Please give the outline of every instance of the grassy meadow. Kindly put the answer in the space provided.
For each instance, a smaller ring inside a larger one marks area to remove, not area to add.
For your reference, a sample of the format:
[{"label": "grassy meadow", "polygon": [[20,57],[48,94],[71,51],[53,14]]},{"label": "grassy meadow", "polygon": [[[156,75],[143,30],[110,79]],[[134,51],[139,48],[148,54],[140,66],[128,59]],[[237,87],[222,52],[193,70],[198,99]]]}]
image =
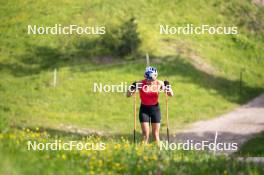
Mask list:
[{"label": "grassy meadow", "polygon": [[[0,141],[4,140],[4,142],[0,142],[1,163],[0,165],[1,173],[6,174],[54,174],[64,175],[65,174],[126,174],[195,174],[199,175],[212,174],[220,175],[225,174],[250,174],[259,175],[264,173],[263,168],[254,164],[236,161],[235,159],[223,156],[215,156],[206,152],[184,151],[180,150],[176,151],[160,151],[155,144],[144,145],[140,144],[135,145],[125,138],[103,138],[95,136],[83,136],[73,135],[69,136],[55,135],[50,134],[45,131],[25,129],[11,133],[0,134]],[[31,140],[43,143],[54,142],[54,140],[61,140],[65,142],[73,140],[86,143],[98,143],[103,142],[107,145],[104,150],[96,151],[87,150],[57,151],[48,150],[40,151],[28,151],[25,145]]]},{"label": "grassy meadow", "polygon": [[[88,171],[95,171],[87,163],[87,156],[75,152],[65,153],[67,160],[61,157],[64,153],[44,152],[37,153],[25,151],[23,144],[27,139],[27,132],[21,128],[41,129],[49,134],[52,141],[61,132],[66,132],[71,128],[77,129],[81,128],[88,129],[93,132],[101,132],[111,135],[124,136],[129,143],[133,128],[133,98],[125,98],[125,93],[93,93],[93,83],[111,84],[130,83],[136,80],[142,80],[145,67],[145,54],[149,52],[151,65],[156,66],[159,73],[159,80],[170,80],[175,96],[169,99],[169,117],[171,133],[175,133],[191,122],[212,118],[227,112],[257,96],[264,91],[264,48],[264,7],[255,5],[248,0],[214,0],[210,1],[180,0],[166,1],[158,0],[116,1],[96,0],[58,0],[54,1],[42,0],[37,1],[27,0],[12,0],[0,2],[0,112],[0,129],[1,133],[0,154],[0,160],[4,162],[0,167],[1,172],[5,174],[36,174],[36,168],[40,174],[84,174]],[[129,172],[136,174],[154,174],[160,171],[172,174],[177,170],[181,174],[189,174],[195,170],[199,174],[260,174],[262,170],[251,164],[235,162],[226,157],[215,157],[209,154],[197,153],[180,153],[160,152],[151,148],[146,157],[157,154],[164,158],[147,162],[133,152],[134,146],[130,145],[124,150],[122,142],[120,151],[93,152],[88,154],[96,156],[96,161],[103,160],[101,175],[107,173],[112,174]],[[136,19],[138,36],[141,42],[137,52],[124,56],[119,56],[100,44],[104,39],[113,44],[114,40],[107,40],[104,36],[80,35],[27,35],[27,25],[54,26],[55,24],[89,26],[101,25],[106,26],[106,33],[120,29],[132,16]],[[159,35],[159,24],[175,26],[190,24],[199,25],[206,24],[224,26],[237,26],[239,33],[235,35]],[[161,113],[165,115],[165,101],[164,94],[160,94]],[[120,139],[111,140],[105,139],[110,146],[121,143]],[[55,68],[57,72],[57,86],[53,87],[53,76]],[[70,134],[59,136],[63,141],[75,136]],[[161,134],[166,132],[165,121],[162,120]],[[126,165],[118,170],[112,170],[115,164]],[[107,161],[105,156],[112,157],[117,160]],[[155,168],[158,161],[161,165],[160,170]],[[140,165],[135,168],[139,162],[145,162],[146,166]],[[93,166],[97,169],[100,163],[96,162]],[[241,71],[243,76],[240,84]],[[129,160],[122,158],[129,156]],[[23,162],[28,162],[26,167]]]},{"label": "grassy meadow", "polygon": [[[143,79],[145,52],[149,53],[153,65],[157,67],[159,72],[159,80],[167,79],[171,82],[175,95],[169,102],[170,108],[170,122],[173,130],[181,128],[187,123],[213,117],[228,111],[254,97],[263,91],[263,37],[261,29],[250,29],[250,23],[262,25],[263,13],[263,8],[257,7],[246,1],[220,1],[193,3],[189,1],[162,2],[158,1],[140,1],[136,3],[120,1],[107,2],[101,1],[40,1],[33,3],[26,1],[9,1],[2,2],[1,9],[1,51],[0,64],[1,70],[0,90],[1,100],[0,109],[2,120],[9,124],[2,124],[1,128],[8,128],[10,125],[32,127],[36,126],[50,128],[58,127],[59,124],[79,126],[101,131],[129,133],[128,128],[132,128],[133,106],[132,99],[126,99],[122,93],[93,93],[93,83],[113,84],[128,83]],[[96,41],[100,39],[100,36],[57,35],[27,35],[27,25],[37,24],[51,26],[58,23],[64,25],[74,24],[83,25],[105,25],[107,30],[119,27],[132,16],[136,17],[139,36],[142,41],[138,54],[122,57],[102,55]],[[239,35],[183,35],[171,36],[159,34],[159,24],[183,25],[187,22],[194,24],[238,25]],[[209,71],[197,68],[192,62],[193,58],[207,65]],[[53,72],[56,67],[58,71],[58,80],[57,87],[53,89]],[[239,83],[241,69],[243,74],[242,92],[240,92]],[[162,94],[160,102],[164,110],[164,98]],[[248,17],[243,18],[243,12],[248,14]],[[184,7],[188,8],[187,14]]]}]

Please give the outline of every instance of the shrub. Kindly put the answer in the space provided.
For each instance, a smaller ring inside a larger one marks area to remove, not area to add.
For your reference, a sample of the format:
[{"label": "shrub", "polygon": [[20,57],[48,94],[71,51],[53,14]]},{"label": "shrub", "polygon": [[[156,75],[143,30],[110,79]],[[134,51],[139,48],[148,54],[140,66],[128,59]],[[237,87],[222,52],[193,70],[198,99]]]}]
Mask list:
[{"label": "shrub", "polygon": [[133,16],[132,18],[122,24],[120,28],[111,30],[109,31],[102,37],[101,42],[103,49],[107,49],[106,50],[113,55],[122,56],[126,56],[137,52],[139,45],[140,47],[141,41],[139,37],[139,33],[137,31],[137,25],[136,20]]}]

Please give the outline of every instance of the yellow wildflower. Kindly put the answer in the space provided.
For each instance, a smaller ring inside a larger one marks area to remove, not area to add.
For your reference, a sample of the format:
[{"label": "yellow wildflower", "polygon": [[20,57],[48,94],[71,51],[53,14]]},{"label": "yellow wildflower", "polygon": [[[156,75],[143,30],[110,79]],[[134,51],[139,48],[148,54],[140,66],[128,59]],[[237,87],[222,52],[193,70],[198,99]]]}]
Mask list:
[{"label": "yellow wildflower", "polygon": [[64,160],[68,159],[67,158],[67,157],[64,153],[61,158]]}]

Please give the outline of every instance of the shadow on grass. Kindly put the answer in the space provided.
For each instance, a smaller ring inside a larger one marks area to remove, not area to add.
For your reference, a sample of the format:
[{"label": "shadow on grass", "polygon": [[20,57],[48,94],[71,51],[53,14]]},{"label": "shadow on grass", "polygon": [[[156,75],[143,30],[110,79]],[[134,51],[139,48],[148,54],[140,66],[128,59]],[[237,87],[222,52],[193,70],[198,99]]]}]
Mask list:
[{"label": "shadow on grass", "polygon": [[242,146],[238,152],[234,155],[243,156],[260,157],[264,157],[264,146],[263,148],[264,142],[264,131],[262,131],[262,132],[255,135],[244,144]]},{"label": "shadow on grass", "polygon": [[[53,48],[49,46],[38,46],[28,45],[25,53],[16,57],[16,62],[0,63],[0,70],[3,70],[17,77],[28,76],[41,73],[43,71],[51,71],[55,68],[60,69],[58,68],[69,67],[72,72],[78,72],[80,71],[85,72],[92,71],[100,69],[106,69],[116,67],[127,64],[128,61],[132,63],[136,61],[134,58],[137,57],[144,57],[137,53],[128,57],[130,61],[127,60],[106,51],[104,53],[104,48],[100,44],[100,40],[93,39],[89,40],[80,39],[73,44],[73,48],[69,49],[69,50],[57,48]],[[97,48],[100,46],[102,48]],[[145,61],[141,59],[140,61]]]},{"label": "shadow on grass", "polygon": [[[46,127],[39,127],[37,131],[36,128],[32,127],[25,127],[32,131],[37,132],[46,132],[52,137],[64,137],[77,139],[81,139],[84,137],[90,136],[95,137],[99,137],[104,140],[114,139],[112,140],[120,141],[122,137],[123,138],[128,140],[132,143],[134,139],[133,138],[133,131],[131,128],[131,134],[122,134],[112,133],[97,131],[92,131],[89,129],[83,129],[85,128],[80,129],[74,128],[76,129],[67,130],[66,128],[58,129]],[[138,131],[136,131],[136,138],[137,142],[140,142],[141,138],[141,133]],[[23,130],[24,128],[24,127],[17,125],[16,126],[12,126],[12,128]]]},{"label": "shadow on grass", "polygon": [[[63,128],[62,129],[58,129],[46,127],[39,127],[38,131],[37,129],[33,127],[26,127],[32,131],[37,132],[46,132],[52,137],[62,137],[74,139],[80,139],[80,140],[84,137],[90,136],[93,137],[99,137],[103,140],[108,140],[121,141],[121,139],[123,139],[127,140],[131,143],[134,143],[134,139],[133,130],[131,127],[131,133],[112,133],[96,131],[92,131],[88,129],[79,129],[67,130]],[[141,131],[137,130],[136,133],[136,143],[140,143],[142,142],[142,138]],[[168,137],[164,134],[160,134],[160,136],[162,140],[166,140],[167,138]],[[15,126],[12,127],[21,130],[25,127],[17,126],[19,125]],[[153,139],[151,133],[150,134],[150,142],[153,142]]]},{"label": "shadow on grass", "polygon": [[[142,62],[126,62],[120,59],[115,60],[115,64],[108,64],[114,62],[111,57],[108,57],[110,62],[100,62],[96,63],[92,62],[92,58],[90,53],[92,45],[99,41],[96,40],[80,41],[75,47],[75,51],[67,51],[63,52],[56,48],[52,48],[47,46],[30,46],[27,53],[16,59],[21,61],[13,64],[9,63],[0,63],[0,68],[8,71],[15,76],[25,76],[39,73],[42,71],[53,70],[54,68],[69,67],[73,72],[77,71],[86,72],[97,69],[109,71],[120,68],[120,65],[130,65],[124,68],[129,69],[134,68],[139,70],[139,64],[132,64],[135,63],[139,63],[143,65]],[[179,56],[173,57],[164,57],[157,59],[153,59],[152,63],[156,64],[159,70],[159,74],[167,77],[174,76],[180,76],[184,77],[184,82],[198,85],[199,87],[207,90],[211,93],[216,93],[227,100],[235,103],[242,104],[264,91],[264,87],[252,87],[243,82],[242,83],[242,90],[240,93],[240,81],[237,79],[233,80],[207,73],[197,69],[189,62]],[[89,63],[89,68],[78,68],[79,66],[84,67]],[[177,86],[177,82],[171,82],[172,86]],[[145,61],[141,59],[140,61]]]},{"label": "shadow on grass", "polygon": [[[189,62],[179,57],[175,59],[171,59],[170,57],[164,57],[163,60],[167,60],[169,61],[164,61],[157,65],[160,71],[160,75],[167,77],[174,76],[181,76],[185,78],[183,83],[192,83],[197,85],[201,88],[208,90],[212,90],[211,93],[216,93],[226,99],[226,100],[240,104],[242,104],[263,92],[264,92],[264,87],[252,87],[248,85],[244,82],[241,82],[242,89],[240,92],[240,83],[239,79],[233,80],[207,73],[197,69]],[[177,82],[171,82],[172,86],[177,86]],[[239,78],[239,71],[238,76]]]},{"label": "shadow on grass", "polygon": [[25,54],[20,56],[15,59],[17,59],[15,63],[0,63],[0,69],[5,70],[13,75],[17,77],[29,76],[31,75],[38,74],[42,71],[45,71],[59,66],[62,62],[68,60],[66,59],[62,60],[63,55],[58,49],[52,48],[45,46],[30,46]]}]

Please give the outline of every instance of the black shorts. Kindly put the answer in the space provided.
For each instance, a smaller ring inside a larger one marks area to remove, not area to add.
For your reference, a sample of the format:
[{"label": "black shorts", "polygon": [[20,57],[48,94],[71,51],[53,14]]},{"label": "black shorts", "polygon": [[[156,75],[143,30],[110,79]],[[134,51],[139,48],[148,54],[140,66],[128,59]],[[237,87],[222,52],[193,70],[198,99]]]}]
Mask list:
[{"label": "black shorts", "polygon": [[139,119],[141,123],[143,122],[147,122],[151,121],[151,123],[160,123],[161,119],[161,114],[159,104],[153,105],[145,105],[141,104],[139,112]]}]

